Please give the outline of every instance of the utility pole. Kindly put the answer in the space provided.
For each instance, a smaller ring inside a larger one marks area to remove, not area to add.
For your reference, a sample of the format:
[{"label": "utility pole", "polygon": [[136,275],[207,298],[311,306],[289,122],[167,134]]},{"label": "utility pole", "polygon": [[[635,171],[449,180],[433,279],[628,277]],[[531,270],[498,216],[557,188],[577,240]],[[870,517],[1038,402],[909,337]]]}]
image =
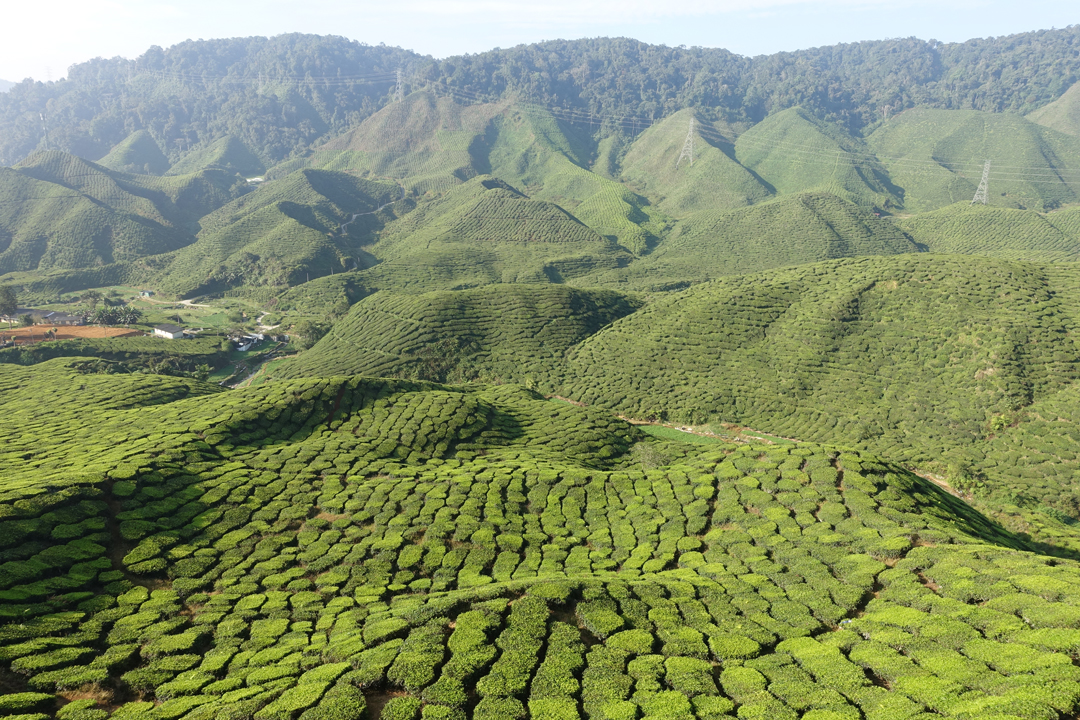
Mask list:
[{"label": "utility pole", "polygon": [[403,89],[402,71],[399,67],[396,74],[396,86],[394,98],[394,102],[401,102],[404,96]]},{"label": "utility pole", "polygon": [[679,158],[675,167],[678,168],[683,159],[689,159],[689,164],[692,168],[693,160],[693,139],[695,123],[695,119],[692,115],[689,122],[689,129]]},{"label": "utility pole", "polygon": [[988,182],[990,167],[990,160],[986,160],[984,166],[981,181],[971,203],[972,204],[980,203],[985,205],[988,204]]}]

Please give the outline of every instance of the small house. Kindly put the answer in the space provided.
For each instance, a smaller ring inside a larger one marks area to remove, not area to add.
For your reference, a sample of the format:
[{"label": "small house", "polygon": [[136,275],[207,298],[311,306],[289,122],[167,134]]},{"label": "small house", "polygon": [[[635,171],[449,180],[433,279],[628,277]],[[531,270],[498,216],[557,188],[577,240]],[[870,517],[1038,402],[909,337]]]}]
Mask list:
[{"label": "small house", "polygon": [[148,298],[153,297],[154,294],[153,291],[147,290],[142,290],[144,291],[140,291],[140,297],[144,298]]},{"label": "small house", "polygon": [[180,326],[169,324],[163,324],[161,325],[157,325],[153,328],[155,336],[171,339],[182,339],[185,330]]},{"label": "small house", "polygon": [[53,311],[44,315],[40,321],[42,324],[58,326],[64,326],[83,325],[84,323],[82,316],[73,315],[66,313]]}]

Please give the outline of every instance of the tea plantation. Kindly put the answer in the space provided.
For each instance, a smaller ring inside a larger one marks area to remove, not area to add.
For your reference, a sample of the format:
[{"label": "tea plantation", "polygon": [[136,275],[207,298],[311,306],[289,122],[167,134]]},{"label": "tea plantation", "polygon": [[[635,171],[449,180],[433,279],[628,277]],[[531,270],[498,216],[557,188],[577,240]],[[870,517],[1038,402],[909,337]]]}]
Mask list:
[{"label": "tea plantation", "polygon": [[547,376],[570,348],[615,320],[637,310],[642,301],[610,291],[581,291],[558,285],[496,285],[459,292],[442,291],[412,296],[377,293],[359,302],[313,348],[274,370],[275,377],[286,378],[355,374],[389,377],[401,375],[440,381],[484,378],[525,383],[531,378]]},{"label": "tea plantation", "polygon": [[[916,476],[865,455],[813,446],[699,446],[676,463],[643,470],[629,450],[645,436],[605,413],[547,401],[517,386],[456,386],[358,378],[292,381],[224,394],[190,380],[84,375],[68,360],[51,360],[32,369],[0,365],[7,478],[1,493],[0,636],[4,713],[19,718],[618,718],[1058,718],[1080,708],[1078,563],[1038,555],[1022,540]],[[44,395],[56,413],[35,412]]]}]

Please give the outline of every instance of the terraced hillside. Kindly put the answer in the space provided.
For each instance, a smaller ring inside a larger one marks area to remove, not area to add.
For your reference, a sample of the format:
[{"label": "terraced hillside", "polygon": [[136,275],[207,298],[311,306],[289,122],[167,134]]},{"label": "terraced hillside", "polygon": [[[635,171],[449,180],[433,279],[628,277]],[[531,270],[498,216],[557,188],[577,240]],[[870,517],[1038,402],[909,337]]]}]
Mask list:
[{"label": "terraced hillside", "polygon": [[36,156],[18,169],[0,168],[0,272],[63,269],[81,269],[175,250],[193,241],[184,224],[184,217],[170,198],[161,193],[119,181],[102,168],[70,155],[54,152]]},{"label": "terraced hillside", "polygon": [[1076,220],[1079,216],[1074,208],[1045,215],[1033,211],[979,205],[964,202],[897,221],[897,227],[932,253],[968,254],[1022,260],[1046,262],[1074,261],[1080,258],[1080,228]]},{"label": "terraced hillside", "polygon": [[1027,119],[1060,132],[1080,137],[1080,83],[1074,83],[1063,95],[1051,103],[1028,114]]},{"label": "terraced hillside", "polygon": [[872,156],[863,142],[847,133],[837,125],[824,121],[802,108],[792,108],[771,115],[739,136],[735,143],[735,156],[740,163],[765,181],[781,195],[811,191],[827,192],[864,206],[892,208],[902,204],[902,199],[882,165]]},{"label": "terraced hillside", "polygon": [[123,141],[114,147],[106,156],[97,161],[99,165],[117,171],[151,175],[163,175],[170,169],[170,163],[151,135],[146,130],[139,130],[134,132]]},{"label": "terraced hillside", "polygon": [[1065,203],[1075,203],[1080,196],[1080,139],[1042,126],[1018,116],[1005,113],[988,113],[971,110],[942,110],[914,108],[894,117],[869,136],[867,143],[887,167],[893,182],[904,189],[903,200],[905,209],[911,212],[923,212],[961,201],[970,201],[980,181],[984,161],[991,160],[992,205],[1036,209],[1053,209]]},{"label": "terraced hillside", "polygon": [[496,285],[456,292],[444,291],[404,297],[381,291],[360,301],[313,348],[274,370],[275,378],[289,378],[360,374],[380,377],[407,376],[439,381],[483,378],[525,383],[531,376],[549,373],[568,349],[609,324],[641,307],[640,301],[611,291],[581,291],[558,285]]},{"label": "terraced hillside", "polygon": [[829,193],[803,193],[736,210],[699,211],[686,216],[655,251],[625,268],[591,275],[577,282],[608,286],[650,290],[676,287],[713,278],[838,258],[919,252],[920,248],[897,225],[877,217],[872,212]]},{"label": "terraced hillside", "polygon": [[366,282],[378,288],[414,292],[513,282],[536,283],[560,282],[600,269],[612,269],[628,263],[632,255],[610,239],[599,234],[553,203],[530,198],[493,176],[478,176],[416,209],[385,228],[376,244],[366,248],[383,262],[361,274]]},{"label": "terraced hillside", "polygon": [[181,175],[194,173],[207,169],[218,169],[248,177],[261,175],[265,170],[264,164],[250,147],[234,136],[226,135],[203,147],[197,148],[183,157],[169,169],[168,175]]},{"label": "terraced hillside", "polygon": [[[1078,466],[1071,453],[1046,450],[1036,443],[1025,453],[998,440],[1004,429],[1047,434],[1043,442],[1052,447],[1071,443],[1071,432],[1038,411],[1039,402],[1066,403],[1075,382],[1078,354],[1075,335],[1080,300],[1076,269],[972,258],[908,255],[839,261],[710,282],[650,304],[580,343],[557,372],[568,380],[550,386],[550,391],[637,417],[667,417],[686,422],[736,422],[795,438],[865,446],[890,458],[947,471],[958,486],[1027,507],[1053,506],[1071,515],[1080,507],[1080,485],[1061,481]],[[1042,476],[1027,464],[1035,456],[1060,464],[1053,477]]]},{"label": "terraced hillside", "polygon": [[[769,199],[774,194],[770,188],[733,158],[735,133],[724,127],[705,124],[704,128],[699,127],[702,122],[691,110],[685,110],[668,117],[646,130],[635,140],[622,161],[620,178],[645,196],[654,199],[659,209],[675,217],[682,217],[698,211],[736,208]],[[693,163],[680,159],[691,117],[695,119]]]},{"label": "terraced hillside", "polygon": [[[599,412],[547,401],[516,387],[458,387],[353,378],[302,381],[222,394],[190,382],[80,375],[65,361],[50,361],[34,370],[0,366],[0,386],[13,402],[0,422],[24,464],[6,480],[2,493],[4,570],[0,629],[5,711],[40,718],[107,717],[404,718],[861,717],[1048,718],[1077,712],[1080,672],[1073,663],[1080,564],[1024,552],[1025,543],[925,481],[870,457],[811,446],[721,446],[650,471],[626,460],[637,432]],[[65,411],[11,430],[43,391]],[[79,420],[88,402],[99,420],[88,429]]]},{"label": "terraced hillside", "polygon": [[285,286],[298,284],[310,278],[364,266],[373,261],[361,248],[363,237],[355,238],[347,226],[356,214],[372,212],[398,198],[400,190],[396,185],[357,178],[341,173],[308,169],[266,184],[203,218],[197,241],[176,254],[160,272],[158,283],[162,289],[183,296],[208,292],[218,292],[233,286]]}]

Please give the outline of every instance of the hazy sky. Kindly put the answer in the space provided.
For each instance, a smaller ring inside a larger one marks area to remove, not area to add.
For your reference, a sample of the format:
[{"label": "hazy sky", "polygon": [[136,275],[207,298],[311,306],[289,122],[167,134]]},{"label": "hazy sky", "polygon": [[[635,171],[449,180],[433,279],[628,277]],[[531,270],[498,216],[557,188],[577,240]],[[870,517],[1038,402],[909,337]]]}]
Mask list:
[{"label": "hazy sky", "polygon": [[758,0],[545,0],[509,2],[505,0],[316,0],[187,0],[168,2],[153,0],[44,0],[40,3],[7,0],[0,12],[0,78],[16,81],[28,76],[39,80],[63,78],[69,65],[98,56],[136,57],[151,45],[168,46],[187,39],[278,34],[296,32],[340,35],[374,45],[382,42],[441,57],[548,39],[622,35],[657,44],[722,47],[747,56],[837,43],[912,36],[949,42],[1080,23],[1080,8],[1075,0]]}]

